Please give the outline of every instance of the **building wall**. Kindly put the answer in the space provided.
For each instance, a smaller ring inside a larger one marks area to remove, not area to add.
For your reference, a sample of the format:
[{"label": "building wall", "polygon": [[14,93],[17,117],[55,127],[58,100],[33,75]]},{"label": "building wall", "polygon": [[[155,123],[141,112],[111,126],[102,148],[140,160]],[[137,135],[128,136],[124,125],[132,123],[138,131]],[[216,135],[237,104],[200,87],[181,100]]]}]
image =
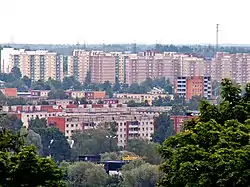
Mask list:
[{"label": "building wall", "polygon": [[115,81],[116,68],[115,63],[115,57],[110,54],[109,54],[102,52],[97,51],[93,51],[90,55],[90,62],[89,60],[90,68],[91,82],[96,83],[103,83],[106,81],[108,81],[113,84]]},{"label": "building wall", "polygon": [[202,96],[203,98],[204,94],[204,77],[200,77],[196,76],[197,77],[190,77],[186,79],[186,100],[190,100],[193,96]]},{"label": "building wall", "polygon": [[140,83],[146,80],[147,77],[154,79],[156,78],[165,77],[169,79],[171,83],[174,83],[178,77],[183,76],[204,76],[209,71],[209,65],[205,64],[205,60],[203,58],[177,53],[172,53],[168,52],[162,53],[157,53],[153,51],[147,51],[142,53],[129,55],[129,59],[126,68],[126,83],[129,84],[136,83],[134,82]]},{"label": "building wall", "polygon": [[4,48],[0,51],[1,55],[1,63],[0,61],[1,67],[1,72],[6,73],[10,73],[11,69],[12,68],[10,62],[11,64],[10,55],[14,54],[18,54],[17,55],[21,53],[21,52],[25,50],[23,49],[17,50],[13,48]]},{"label": "building wall", "polygon": [[225,78],[229,78],[238,83],[242,85],[244,85],[249,82],[250,82],[250,54],[244,53],[231,54],[226,52],[218,52],[212,60],[211,65],[211,75],[213,80],[220,81]]},{"label": "building wall", "polygon": [[193,77],[179,77],[176,82],[175,85],[175,91],[179,96],[184,97],[185,97],[186,100],[190,100],[193,96],[200,96],[205,97],[209,100],[212,96],[212,86],[211,77],[203,76],[195,76]]},{"label": "building wall", "polygon": [[143,102],[147,101],[149,105],[152,105],[152,103],[154,100],[159,98],[160,97],[164,98],[171,97],[167,94],[134,94],[120,93],[115,96],[119,99],[127,99],[134,100],[134,99],[138,101],[139,102]]},{"label": "building wall", "polygon": [[4,89],[0,89],[0,90],[5,96],[10,97],[17,97],[17,88],[2,88]]},{"label": "building wall", "polygon": [[63,61],[62,63],[60,56],[56,54],[58,53],[53,53],[46,51],[24,51],[17,54],[14,53],[9,55],[9,67],[10,69],[14,67],[15,66],[19,68],[20,68],[21,73],[23,76],[25,75],[29,77],[33,81],[42,80],[46,81],[50,78],[62,81],[63,79]]},{"label": "building wall", "polygon": [[185,121],[191,119],[195,117],[193,116],[171,116],[170,118],[173,120],[174,124],[174,128],[176,131],[177,132],[181,132],[183,124]]},{"label": "building wall", "polygon": [[48,117],[47,122],[49,126],[54,126],[60,130],[64,135],[65,133],[66,121],[64,117]]}]

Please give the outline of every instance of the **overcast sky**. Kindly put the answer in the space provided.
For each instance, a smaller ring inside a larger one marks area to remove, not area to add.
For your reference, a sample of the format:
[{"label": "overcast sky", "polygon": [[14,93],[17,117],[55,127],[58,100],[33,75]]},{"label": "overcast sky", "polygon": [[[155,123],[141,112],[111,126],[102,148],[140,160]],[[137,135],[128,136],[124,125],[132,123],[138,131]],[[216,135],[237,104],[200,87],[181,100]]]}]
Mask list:
[{"label": "overcast sky", "polygon": [[13,41],[16,43],[49,43],[72,44],[78,41],[83,44],[85,40],[88,43],[129,43],[133,42],[142,43],[157,43],[190,44],[215,43],[215,27],[218,22],[220,25],[220,43],[246,44],[250,44],[250,23],[249,19],[250,11],[250,0],[147,0],[1,0],[0,5],[0,43]]}]

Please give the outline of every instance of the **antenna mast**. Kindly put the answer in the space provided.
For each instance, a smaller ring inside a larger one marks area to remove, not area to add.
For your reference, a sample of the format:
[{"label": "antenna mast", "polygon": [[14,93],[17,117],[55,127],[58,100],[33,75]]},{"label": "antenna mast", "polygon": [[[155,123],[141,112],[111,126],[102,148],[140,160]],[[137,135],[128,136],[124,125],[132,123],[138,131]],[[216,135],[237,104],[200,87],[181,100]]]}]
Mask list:
[{"label": "antenna mast", "polygon": [[216,24],[216,52],[218,52],[219,38],[219,24]]}]

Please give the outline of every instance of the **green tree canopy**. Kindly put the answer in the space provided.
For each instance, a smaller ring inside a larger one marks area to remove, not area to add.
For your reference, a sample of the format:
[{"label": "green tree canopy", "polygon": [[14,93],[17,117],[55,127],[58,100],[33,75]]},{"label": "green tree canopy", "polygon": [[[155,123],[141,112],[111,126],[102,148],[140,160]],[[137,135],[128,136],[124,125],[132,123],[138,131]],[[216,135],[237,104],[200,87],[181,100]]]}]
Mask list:
[{"label": "green tree canopy", "polygon": [[159,144],[140,139],[133,139],[135,140],[130,140],[128,141],[128,145],[126,146],[126,150],[132,152],[141,157],[146,161],[152,164],[158,164],[161,162],[161,158],[158,152]]},{"label": "green tree canopy", "polygon": [[159,115],[160,116],[156,118],[155,123],[155,130],[153,135],[152,136],[154,142],[160,143],[160,144],[164,142],[164,140],[175,134],[174,124],[173,123],[171,119],[170,120],[170,115],[166,113],[163,113]]},{"label": "green tree canopy", "polygon": [[73,149],[76,155],[81,156],[79,155],[94,154],[99,154],[107,152],[114,151],[118,150],[117,144],[117,140],[114,136],[110,136],[111,134],[109,130],[104,128],[98,128],[96,129],[92,129],[86,130],[82,132],[76,132],[76,133],[72,135],[72,139],[73,139],[75,143],[74,144]]},{"label": "green tree canopy", "polygon": [[34,118],[36,119],[32,119],[29,123],[29,129],[32,130],[41,136],[42,144],[43,148],[43,152],[45,156],[51,156],[56,161],[69,160],[71,157],[71,152],[69,144],[66,138],[62,132],[57,128],[52,126],[47,126],[47,121],[44,119]]},{"label": "green tree canopy", "polygon": [[62,180],[63,174],[62,172],[51,159],[47,158],[42,158],[38,156],[34,147],[30,146],[24,146],[23,143],[22,138],[19,133],[14,135],[9,131],[2,129],[0,132],[0,186],[16,187],[27,186],[38,186],[57,187],[61,187],[66,186]]},{"label": "green tree canopy", "polygon": [[15,115],[0,115],[0,127],[7,129],[11,131],[13,132],[11,133],[16,133],[20,131],[22,127],[23,124],[21,120]]},{"label": "green tree canopy", "polygon": [[52,90],[54,91],[50,91],[48,94],[48,99],[68,99],[69,97],[70,96],[66,95],[65,91],[61,90]]},{"label": "green tree canopy", "polygon": [[131,187],[151,187],[155,186],[158,181],[161,177],[161,174],[158,169],[158,166],[147,164],[149,163],[146,163],[142,164],[137,166],[139,167],[131,168],[131,170],[123,170],[122,168],[122,186]]},{"label": "green tree canopy", "polygon": [[68,178],[69,182],[68,186],[77,187],[87,186],[88,187],[104,187],[108,179],[108,175],[104,169],[103,166],[94,164],[89,162],[76,162],[68,167]]},{"label": "green tree canopy", "polygon": [[14,66],[11,70],[11,72],[16,79],[20,79],[22,76],[20,69],[18,67]]},{"label": "green tree canopy", "polygon": [[179,133],[175,136],[173,136],[166,140],[160,149],[161,156],[164,158],[164,162],[161,166],[162,170],[165,174],[164,179],[158,184],[162,186],[174,187],[179,186],[206,187],[211,186],[215,187],[234,186],[250,186],[250,164],[250,149],[249,142],[250,138],[249,103],[250,102],[249,95],[250,86],[248,83],[245,89],[245,94],[241,94],[241,90],[239,85],[234,85],[231,80],[225,79],[221,83],[222,90],[221,94],[222,98],[222,102],[217,106],[211,104],[206,101],[201,102],[199,118],[185,123],[184,128],[184,132]]}]

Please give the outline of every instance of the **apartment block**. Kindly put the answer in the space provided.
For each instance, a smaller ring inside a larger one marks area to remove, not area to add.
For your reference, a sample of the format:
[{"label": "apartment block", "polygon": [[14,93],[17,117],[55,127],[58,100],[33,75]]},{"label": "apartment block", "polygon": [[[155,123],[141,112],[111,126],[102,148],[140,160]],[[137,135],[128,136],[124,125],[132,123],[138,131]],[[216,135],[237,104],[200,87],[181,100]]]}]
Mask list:
[{"label": "apartment block", "polygon": [[177,78],[181,76],[204,76],[208,72],[209,74],[209,64],[206,64],[204,59],[199,57],[184,54],[167,52],[163,53],[157,53],[153,51],[148,51],[137,54],[133,54],[129,55],[129,59],[127,63],[126,70],[126,83],[131,84],[136,82],[139,83],[143,82],[148,77],[153,79],[163,77],[165,77],[169,79],[171,83],[174,83]]},{"label": "apartment block", "polygon": [[89,58],[90,72],[91,82],[96,83],[103,83],[106,81],[108,81],[113,84],[114,82],[115,84],[116,67],[115,62],[115,58],[112,54],[103,52],[101,51],[92,51]]},{"label": "apartment block", "polygon": [[249,82],[250,82],[250,54],[246,53],[240,53],[232,54],[225,52],[220,52],[216,54],[211,63],[211,75],[213,79],[213,80],[220,81],[225,78],[229,78],[233,80],[233,81],[242,85],[244,85]]},{"label": "apartment block", "polygon": [[124,99],[135,100],[141,103],[142,102],[146,102],[146,100],[149,105],[152,105],[152,102],[160,97],[163,98],[168,98],[173,99],[173,96],[172,96],[168,94],[159,93],[149,94],[151,93],[145,94],[134,94],[122,93],[118,93],[117,95],[116,93],[116,98],[120,99]]},{"label": "apartment block", "polygon": [[9,73],[11,72],[11,68],[12,68],[10,64],[10,55],[15,55],[13,54],[19,55],[20,53],[25,51],[24,49],[20,49],[8,48],[2,48],[4,49],[0,50],[0,72],[5,73]]},{"label": "apartment block", "polygon": [[109,52],[114,56],[115,60],[115,74],[116,80],[117,80],[121,83],[126,83],[126,65],[128,62],[128,58],[130,57],[126,54],[122,54],[122,52]]},{"label": "apartment block", "polygon": [[76,80],[77,80],[82,83],[84,82],[88,72],[89,72],[89,65],[90,53],[89,51],[81,50],[75,50],[73,51],[73,55],[72,57],[68,57],[68,76],[74,76]]},{"label": "apartment block", "polygon": [[56,53],[46,51],[42,51],[38,50],[39,51],[26,51],[15,53],[11,53],[9,56],[9,68],[11,69],[15,66],[19,68],[23,76],[25,75],[29,77],[33,81],[42,80],[46,81],[50,78],[62,81],[63,79],[63,64],[59,55]]},{"label": "apartment block", "polygon": [[206,98],[209,99],[212,97],[212,86],[211,77],[197,76],[193,76],[195,77],[178,77],[178,78],[175,84],[175,91],[179,96],[184,97],[185,97],[186,100],[190,100],[193,96],[201,96]]},{"label": "apartment block", "polygon": [[94,99],[104,99],[106,95],[106,92],[104,91],[81,91],[69,90],[65,92],[67,93],[66,94],[70,96],[72,98],[85,98],[89,100]]},{"label": "apartment block", "polygon": [[66,137],[70,139],[73,133],[77,131],[83,131],[87,129],[98,128],[98,126],[103,125],[109,122],[116,122],[118,128],[117,132],[118,146],[125,146],[129,139],[141,138],[144,139],[151,140],[151,136],[154,132],[154,117],[151,115],[141,115],[123,114],[109,113],[105,115],[97,114],[94,115],[84,114],[81,116],[70,116],[48,117],[48,124],[53,125],[60,129],[64,133]]}]

